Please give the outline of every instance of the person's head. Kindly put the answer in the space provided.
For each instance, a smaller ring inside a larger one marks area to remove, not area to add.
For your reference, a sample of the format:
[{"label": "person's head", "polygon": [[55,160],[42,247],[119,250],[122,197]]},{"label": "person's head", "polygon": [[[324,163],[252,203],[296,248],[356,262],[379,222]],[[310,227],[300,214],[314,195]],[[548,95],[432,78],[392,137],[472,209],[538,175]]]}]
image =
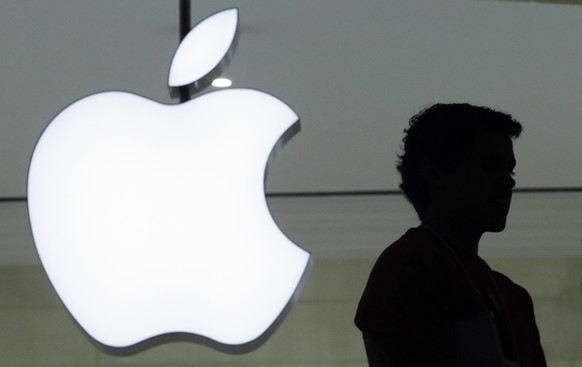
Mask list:
[{"label": "person's head", "polygon": [[[515,163],[512,146],[512,139],[520,135],[522,128],[520,123],[513,119],[510,115],[487,108],[468,104],[436,104],[423,110],[411,118],[409,128],[405,130],[403,152],[400,156],[397,167],[402,179],[400,187],[422,220],[428,208],[434,205],[449,206],[451,211],[457,210],[458,214],[477,217],[491,216],[491,211],[503,211],[496,207],[507,204],[507,211],[515,182],[511,176]],[[496,215],[503,218],[503,223],[495,224],[484,224],[487,230],[502,230],[505,224],[505,215]]]}]

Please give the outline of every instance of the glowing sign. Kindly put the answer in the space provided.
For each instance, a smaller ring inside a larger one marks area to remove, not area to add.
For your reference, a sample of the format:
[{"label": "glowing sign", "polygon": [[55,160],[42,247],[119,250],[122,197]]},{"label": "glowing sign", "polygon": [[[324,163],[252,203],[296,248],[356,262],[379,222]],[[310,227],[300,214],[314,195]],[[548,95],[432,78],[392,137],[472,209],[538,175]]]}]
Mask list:
[{"label": "glowing sign", "polygon": [[[88,96],[72,104],[55,117],[40,137],[31,160],[28,182],[28,205],[33,236],[41,261],[60,298],[81,327],[94,339],[105,346],[125,348],[165,334],[190,334],[220,346],[251,345],[273,326],[293,299],[310,260],[310,255],[289,240],[276,225],[267,207],[264,184],[267,163],[274,147],[299,130],[298,116],[287,104],[270,95],[253,89],[233,88],[206,93],[182,104],[166,105],[129,93],[113,91]],[[210,60],[198,61],[197,57],[181,49],[182,45],[204,52],[206,46],[212,46],[216,29],[228,29],[230,33],[217,38],[234,43],[238,17],[237,9],[230,9],[203,20],[202,36],[197,36],[197,25],[176,52],[169,78],[174,80],[174,66],[194,63],[197,79],[175,78],[180,83],[193,84],[217,68],[232,45],[223,46]]]}]

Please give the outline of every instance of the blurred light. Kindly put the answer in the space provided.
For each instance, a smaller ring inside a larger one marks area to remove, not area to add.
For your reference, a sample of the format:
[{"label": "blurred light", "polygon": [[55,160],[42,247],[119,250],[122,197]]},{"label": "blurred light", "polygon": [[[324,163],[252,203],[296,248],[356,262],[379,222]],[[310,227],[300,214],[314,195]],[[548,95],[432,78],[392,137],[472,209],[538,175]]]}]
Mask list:
[{"label": "blurred light", "polygon": [[212,82],[212,86],[220,88],[224,88],[229,87],[232,85],[232,81],[230,79],[224,78],[217,78]]}]

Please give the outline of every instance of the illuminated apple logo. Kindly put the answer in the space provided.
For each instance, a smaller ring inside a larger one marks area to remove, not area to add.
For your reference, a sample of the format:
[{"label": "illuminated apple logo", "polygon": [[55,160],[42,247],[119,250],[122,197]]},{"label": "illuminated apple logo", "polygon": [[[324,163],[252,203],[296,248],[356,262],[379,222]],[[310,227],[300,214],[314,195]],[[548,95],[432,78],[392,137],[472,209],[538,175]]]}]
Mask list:
[{"label": "illuminated apple logo", "polygon": [[[49,124],[36,145],[30,165],[28,181],[28,208],[34,240],[42,263],[59,296],[78,324],[97,342],[107,347],[127,348],[168,335],[192,336],[215,347],[250,346],[268,334],[297,294],[299,286],[310,261],[310,255],[289,240],[280,230],[271,216],[266,201],[264,184],[266,167],[274,147],[299,130],[298,117],[290,107],[271,95],[251,89],[235,88],[205,93],[183,104],[165,105],[130,93],[111,91],[85,97],[66,108]],[[170,87],[189,84],[193,90],[207,85],[203,78],[216,72],[236,43],[238,16],[237,9],[228,9],[206,19],[191,31],[178,48],[170,69]],[[200,50],[211,57],[207,60],[191,55],[191,50]]]}]

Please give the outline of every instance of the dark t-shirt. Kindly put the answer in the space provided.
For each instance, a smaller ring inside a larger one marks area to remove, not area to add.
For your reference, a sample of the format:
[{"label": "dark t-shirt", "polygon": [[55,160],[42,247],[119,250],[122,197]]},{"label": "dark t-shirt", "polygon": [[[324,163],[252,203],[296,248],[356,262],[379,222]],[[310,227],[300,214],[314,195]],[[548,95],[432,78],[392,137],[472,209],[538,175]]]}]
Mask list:
[{"label": "dark t-shirt", "polygon": [[379,350],[385,366],[419,365],[458,360],[457,345],[459,320],[466,320],[485,313],[490,314],[496,328],[501,351],[505,358],[516,362],[522,367],[545,367],[546,363],[534,317],[532,300],[527,291],[500,273],[493,271],[479,256],[463,263],[428,229],[421,227],[410,230],[381,254],[372,271],[358,307],[355,322],[365,338],[372,341]]}]

